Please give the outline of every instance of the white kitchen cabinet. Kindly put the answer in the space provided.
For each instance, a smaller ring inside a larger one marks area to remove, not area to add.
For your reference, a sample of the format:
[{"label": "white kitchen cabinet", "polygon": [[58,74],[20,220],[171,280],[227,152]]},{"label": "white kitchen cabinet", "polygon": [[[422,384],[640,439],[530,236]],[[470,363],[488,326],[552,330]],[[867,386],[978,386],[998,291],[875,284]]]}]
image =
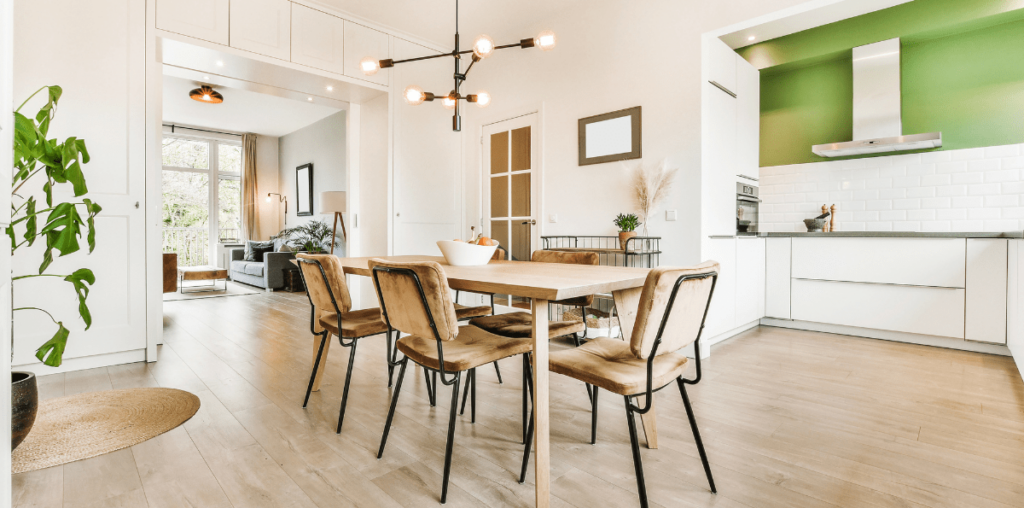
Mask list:
[{"label": "white kitchen cabinet", "polygon": [[389,36],[385,33],[345,20],[344,37],[344,75],[351,77],[361,79],[382,85],[388,85],[391,69],[382,69],[372,76],[365,75],[360,68],[360,61],[366,57],[371,57],[377,60],[382,60],[390,58],[390,51]]},{"label": "white kitchen cabinet", "polygon": [[300,64],[340,74],[345,74],[345,20],[299,4],[293,4],[291,19],[291,61]]},{"label": "white kitchen cabinet", "polygon": [[1009,240],[1008,245],[1007,298],[1007,335],[1006,344],[1017,360],[1024,376],[1024,240]]},{"label": "white kitchen cabinet", "polygon": [[965,284],[965,239],[959,238],[793,238],[792,243],[792,277],[800,279],[811,279],[964,288]]},{"label": "white kitchen cabinet", "polygon": [[229,0],[156,0],[156,28],[196,38],[223,45],[227,45],[229,41]]},{"label": "white kitchen cabinet", "polygon": [[[759,179],[760,91],[760,73],[755,67],[738,55],[735,55],[736,61],[737,87],[737,105],[736,138],[735,144],[737,164],[737,175],[744,175],[755,179]],[[749,184],[749,181],[739,180]]]},{"label": "white kitchen cabinet", "polygon": [[709,110],[706,120],[707,127],[702,156],[703,174],[702,188],[703,232],[707,235],[734,235],[736,231],[736,174],[740,172],[737,160],[737,152],[735,144],[737,105],[737,100],[709,84],[704,83],[704,93],[708,96]]},{"label": "white kitchen cabinet", "polygon": [[966,340],[999,344],[1006,344],[1007,300],[1007,268],[1008,244],[1006,239],[966,239],[966,277],[965,336]]},{"label": "white kitchen cabinet", "polygon": [[230,0],[230,46],[236,48],[284,60],[290,60],[291,20],[291,2],[287,0]]},{"label": "white kitchen cabinet", "polygon": [[736,311],[735,326],[742,326],[761,319],[765,314],[765,239],[754,237],[741,237],[736,238]]},{"label": "white kitchen cabinet", "polygon": [[794,320],[962,339],[964,338],[964,314],[965,290],[958,288],[944,288],[882,284],[792,279],[792,316]]},{"label": "white kitchen cabinet", "polygon": [[737,91],[737,73],[735,59],[739,57],[729,46],[717,38],[713,38],[710,42],[708,54],[708,79],[718,84],[734,93]]},{"label": "white kitchen cabinet", "polygon": [[720,264],[719,276],[715,286],[702,337],[711,338],[735,328],[736,314],[736,238],[712,238],[707,240],[703,258],[716,261]]},{"label": "white kitchen cabinet", "polygon": [[765,243],[763,238],[751,237],[740,237],[736,238],[710,238],[704,251],[704,259],[717,261],[720,265],[719,277],[716,284],[703,335],[707,338],[712,338],[758,320],[764,316],[765,300],[764,272],[765,260]]},{"label": "white kitchen cabinet", "polygon": [[765,307],[765,316],[770,318],[785,319],[791,319],[791,266],[792,238],[766,238]]}]

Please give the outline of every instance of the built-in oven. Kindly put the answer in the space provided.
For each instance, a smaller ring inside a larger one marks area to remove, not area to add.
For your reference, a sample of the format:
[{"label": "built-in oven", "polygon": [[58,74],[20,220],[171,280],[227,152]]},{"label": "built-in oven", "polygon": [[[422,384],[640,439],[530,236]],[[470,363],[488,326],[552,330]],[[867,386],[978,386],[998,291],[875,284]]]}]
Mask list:
[{"label": "built-in oven", "polygon": [[758,186],[741,183],[737,183],[736,208],[737,210],[736,215],[737,233],[753,233],[758,231],[759,204],[761,201],[758,197]]}]

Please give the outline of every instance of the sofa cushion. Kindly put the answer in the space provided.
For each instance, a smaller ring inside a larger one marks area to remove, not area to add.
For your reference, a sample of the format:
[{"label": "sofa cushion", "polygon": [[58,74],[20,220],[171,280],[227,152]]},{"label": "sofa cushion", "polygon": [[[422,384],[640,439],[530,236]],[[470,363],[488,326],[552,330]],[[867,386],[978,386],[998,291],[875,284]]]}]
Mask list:
[{"label": "sofa cushion", "polygon": [[263,242],[251,240],[247,240],[245,244],[244,250],[244,254],[243,259],[246,261],[254,261],[253,246],[266,247],[273,247],[274,243],[273,241],[269,241]]},{"label": "sofa cushion", "polygon": [[254,276],[262,277],[264,273],[264,263],[240,260],[232,261],[230,267],[232,271]]},{"label": "sofa cushion", "polygon": [[273,251],[273,246],[262,247],[260,246],[253,246],[253,261],[260,263],[263,263],[265,260],[265,254]]}]

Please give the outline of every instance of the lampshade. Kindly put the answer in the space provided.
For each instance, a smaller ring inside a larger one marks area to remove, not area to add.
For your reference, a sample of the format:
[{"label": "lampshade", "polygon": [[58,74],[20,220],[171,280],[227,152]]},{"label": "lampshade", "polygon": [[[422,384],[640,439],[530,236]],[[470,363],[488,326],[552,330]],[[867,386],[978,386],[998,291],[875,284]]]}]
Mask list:
[{"label": "lampshade", "polygon": [[320,193],[319,200],[319,214],[332,214],[336,212],[345,212],[347,204],[347,193],[344,191],[325,191]]}]

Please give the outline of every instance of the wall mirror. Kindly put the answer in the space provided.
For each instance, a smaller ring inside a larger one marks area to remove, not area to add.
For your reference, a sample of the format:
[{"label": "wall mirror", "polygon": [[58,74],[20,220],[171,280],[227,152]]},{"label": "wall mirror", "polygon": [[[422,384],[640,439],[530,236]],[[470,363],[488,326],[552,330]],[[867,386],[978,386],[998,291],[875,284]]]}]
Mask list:
[{"label": "wall mirror", "polygon": [[636,107],[580,119],[578,124],[579,134],[579,166],[641,158],[641,107]]},{"label": "wall mirror", "polygon": [[311,163],[296,167],[296,212],[297,216],[309,216],[313,215],[313,164]]}]

